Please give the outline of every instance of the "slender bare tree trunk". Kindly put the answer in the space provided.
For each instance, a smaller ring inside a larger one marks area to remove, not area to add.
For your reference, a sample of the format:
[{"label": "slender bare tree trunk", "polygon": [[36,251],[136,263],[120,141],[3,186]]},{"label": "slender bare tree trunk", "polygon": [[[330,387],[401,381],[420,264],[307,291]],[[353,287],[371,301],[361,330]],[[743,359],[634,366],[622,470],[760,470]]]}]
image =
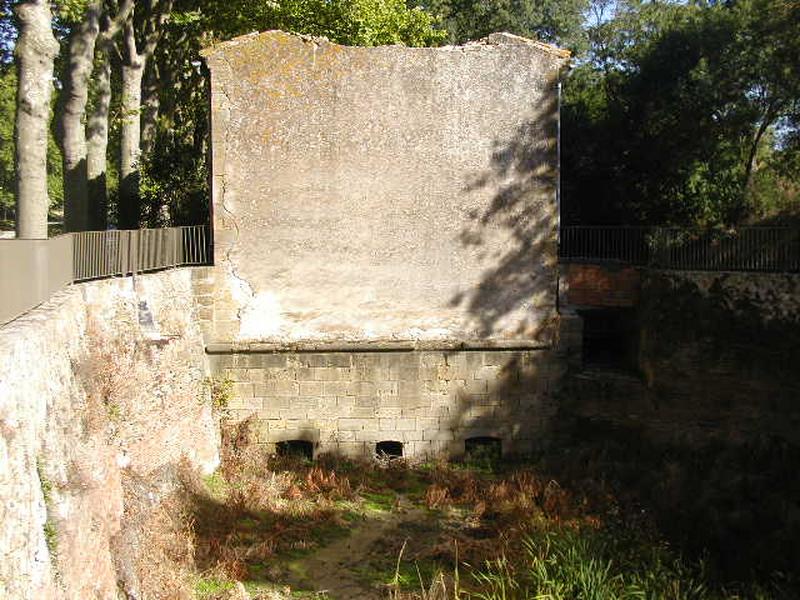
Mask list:
[{"label": "slender bare tree trunk", "polygon": [[745,170],[743,192],[743,201],[747,203],[753,191],[754,183],[754,175],[756,171],[757,164],[758,148],[765,133],[774,120],[777,113],[775,102],[770,102],[765,110],[764,114],[760,123],[753,134],[745,164]]},{"label": "slender bare tree trunk", "polygon": [[95,50],[95,45],[99,31],[99,21],[102,8],[102,0],[91,0],[87,5],[84,20],[73,28],[69,38],[69,57],[61,100],[61,114],[58,130],[63,159],[65,204],[64,209],[64,226],[66,231],[82,231],[87,229],[89,224],[88,194],[87,151],[86,131],[84,123]]},{"label": "slender bare tree trunk", "polygon": [[47,161],[48,127],[50,116],[54,60],[58,53],[59,46],[52,32],[52,17],[48,0],[28,0],[15,5],[15,11],[19,26],[19,36],[15,50],[18,72],[17,108],[15,130],[17,174],[16,219],[16,232],[18,238],[35,239],[47,238],[47,223],[49,204],[47,184]]},{"label": "slender bare tree trunk", "polygon": [[124,228],[133,228],[138,227],[141,214],[139,195],[142,113],[142,82],[147,62],[155,51],[167,18],[172,9],[173,0],[152,0],[149,5],[149,11],[144,20],[142,50],[138,51],[132,13],[126,23],[123,44],[124,50],[122,72],[122,100],[123,122],[121,132],[120,188],[119,207],[119,227]]},{"label": "slender bare tree trunk", "polygon": [[132,15],[126,24],[124,34],[124,61],[122,67],[122,96],[121,100],[122,120],[120,143],[119,227],[125,229],[138,228],[140,216],[139,195],[139,168],[140,148],[142,80],[147,57],[137,51]]},{"label": "slender bare tree trunk", "polygon": [[86,124],[88,198],[89,228],[102,231],[108,226],[107,160],[110,108],[112,95],[111,82],[111,61],[110,52],[114,48],[113,41],[128,19],[134,5],[134,0],[123,0],[118,6],[115,14],[103,14],[101,18],[100,31],[95,47],[95,60],[93,77],[94,87],[94,100],[87,116]]},{"label": "slender bare tree trunk", "polygon": [[160,110],[159,85],[161,78],[157,61],[152,60],[147,63],[144,75],[142,106],[141,139],[141,151],[144,156],[149,155],[153,148],[159,115]]},{"label": "slender bare tree trunk", "polygon": [[89,211],[89,225],[91,229],[100,230],[106,229],[108,201],[107,194],[107,158],[109,123],[111,96],[111,66],[107,43],[101,41],[96,48],[96,63],[94,75],[95,97],[93,105],[87,119],[86,131],[87,139],[87,167]]}]

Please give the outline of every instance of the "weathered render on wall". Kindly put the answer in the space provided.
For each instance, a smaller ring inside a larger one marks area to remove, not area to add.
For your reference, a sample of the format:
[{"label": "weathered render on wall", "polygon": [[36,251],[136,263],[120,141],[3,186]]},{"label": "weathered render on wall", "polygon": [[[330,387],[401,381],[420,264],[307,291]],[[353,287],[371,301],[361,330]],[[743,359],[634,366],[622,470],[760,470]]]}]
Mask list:
[{"label": "weathered render on wall", "polygon": [[264,444],[298,439],[312,442],[317,450],[369,456],[380,441],[402,442],[404,456],[463,453],[468,437],[500,438],[505,453],[526,453],[535,445],[553,408],[553,394],[566,367],[557,305],[557,79],[568,54],[548,45],[506,34],[494,34],[479,43],[447,48],[347,47],[276,31],[237,38],[205,52],[211,72],[215,266],[198,285],[213,371],[234,381],[233,415],[239,418],[255,415]]},{"label": "weathered render on wall", "polygon": [[212,82],[213,193],[217,285],[211,339],[219,343],[237,340],[300,343],[320,341],[473,340],[552,341],[557,289],[556,240],[557,219],[556,192],[557,79],[567,54],[547,45],[500,33],[478,43],[449,48],[345,47],[320,39],[307,39],[276,31],[241,37],[205,51]]},{"label": "weathered render on wall", "polygon": [[0,597],[19,599],[82,598],[117,598],[118,585],[132,597],[144,597],[139,589],[148,556],[140,547],[139,523],[131,517],[156,507],[163,489],[150,488],[146,506],[131,506],[125,492],[129,480],[143,481],[145,489],[185,457],[194,468],[213,469],[218,461],[218,433],[204,381],[206,371],[203,345],[195,308],[191,271],[184,269],[137,277],[135,286],[130,278],[106,280],[71,286],[44,305],[0,328],[0,573]]}]

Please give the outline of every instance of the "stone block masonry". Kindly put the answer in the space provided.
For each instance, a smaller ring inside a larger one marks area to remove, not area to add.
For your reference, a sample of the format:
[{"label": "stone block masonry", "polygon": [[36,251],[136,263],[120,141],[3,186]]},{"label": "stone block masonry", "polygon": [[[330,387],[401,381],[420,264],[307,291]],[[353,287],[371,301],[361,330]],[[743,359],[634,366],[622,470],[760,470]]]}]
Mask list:
[{"label": "stone block masonry", "polygon": [[272,352],[244,351],[219,346],[210,348],[210,367],[219,376],[234,380],[235,399],[229,407],[234,419],[255,418],[260,441],[272,447],[280,441],[302,440],[314,443],[315,454],[328,452],[351,456],[372,456],[379,441],[402,442],[404,455],[410,457],[463,455],[465,439],[476,437],[500,438],[504,455],[527,454],[537,445],[555,408],[553,397],[566,368],[566,361],[551,349],[485,350],[416,350],[332,352]]},{"label": "stone block masonry", "polygon": [[[167,476],[183,462],[209,472],[218,464],[219,433],[205,381],[207,370],[190,269],[177,269],[129,278],[118,278],[72,285],[43,305],[0,328],[0,578],[0,598],[37,600],[117,597],[121,586],[127,597],[144,597],[140,590],[149,557],[142,547],[141,527],[165,493]],[[137,503],[130,490],[141,490],[147,500]]]}]

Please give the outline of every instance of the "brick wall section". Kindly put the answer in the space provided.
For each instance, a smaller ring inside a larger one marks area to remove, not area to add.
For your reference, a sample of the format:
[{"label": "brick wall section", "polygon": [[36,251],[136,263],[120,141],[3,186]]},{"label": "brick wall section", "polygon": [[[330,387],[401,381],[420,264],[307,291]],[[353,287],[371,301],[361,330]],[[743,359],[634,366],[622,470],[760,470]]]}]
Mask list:
[{"label": "brick wall section", "polygon": [[372,456],[377,442],[387,440],[404,442],[404,456],[460,455],[464,450],[464,439],[478,435],[502,438],[504,454],[527,454],[535,446],[555,409],[553,396],[566,369],[566,362],[555,349],[534,350],[410,351],[301,353],[221,353],[209,355],[212,371],[234,381],[235,399],[229,408],[236,419],[256,416],[261,441],[267,445],[286,440],[302,439],[315,443],[315,452],[335,452],[351,456]]},{"label": "brick wall section", "polygon": [[620,267],[605,265],[579,264],[569,264],[562,268],[561,284],[564,298],[568,305],[594,307],[632,307],[638,303],[640,286],[640,275],[637,269],[630,267]]}]

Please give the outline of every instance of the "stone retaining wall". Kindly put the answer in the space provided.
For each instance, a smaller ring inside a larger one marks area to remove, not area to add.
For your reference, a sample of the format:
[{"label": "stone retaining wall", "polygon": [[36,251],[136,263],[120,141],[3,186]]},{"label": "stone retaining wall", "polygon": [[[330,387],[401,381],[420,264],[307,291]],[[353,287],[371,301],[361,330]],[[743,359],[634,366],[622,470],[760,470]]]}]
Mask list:
[{"label": "stone retaining wall", "polygon": [[314,443],[315,452],[331,452],[354,456],[372,456],[378,441],[402,441],[404,456],[456,456],[464,453],[464,440],[473,437],[494,437],[502,440],[504,454],[527,454],[537,445],[555,409],[554,396],[567,367],[564,355],[550,348],[521,350],[429,350],[361,352],[283,352],[231,351],[215,348],[209,358],[214,372],[233,381],[234,399],[229,407],[235,419],[255,417],[261,441],[267,444],[290,440],[305,440]]},{"label": "stone retaining wall", "polygon": [[[136,277],[106,280],[70,286],[42,306],[0,328],[0,570],[0,598],[42,600],[53,598],[115,598],[121,588],[131,597],[142,598],[137,577],[148,554],[138,546],[137,524],[128,521],[131,511],[125,482],[132,477],[146,482],[185,459],[194,468],[212,470],[218,462],[218,429],[210,407],[202,339],[197,319],[189,268]],[[159,503],[163,490],[153,488],[135,512],[146,512]]]}]

